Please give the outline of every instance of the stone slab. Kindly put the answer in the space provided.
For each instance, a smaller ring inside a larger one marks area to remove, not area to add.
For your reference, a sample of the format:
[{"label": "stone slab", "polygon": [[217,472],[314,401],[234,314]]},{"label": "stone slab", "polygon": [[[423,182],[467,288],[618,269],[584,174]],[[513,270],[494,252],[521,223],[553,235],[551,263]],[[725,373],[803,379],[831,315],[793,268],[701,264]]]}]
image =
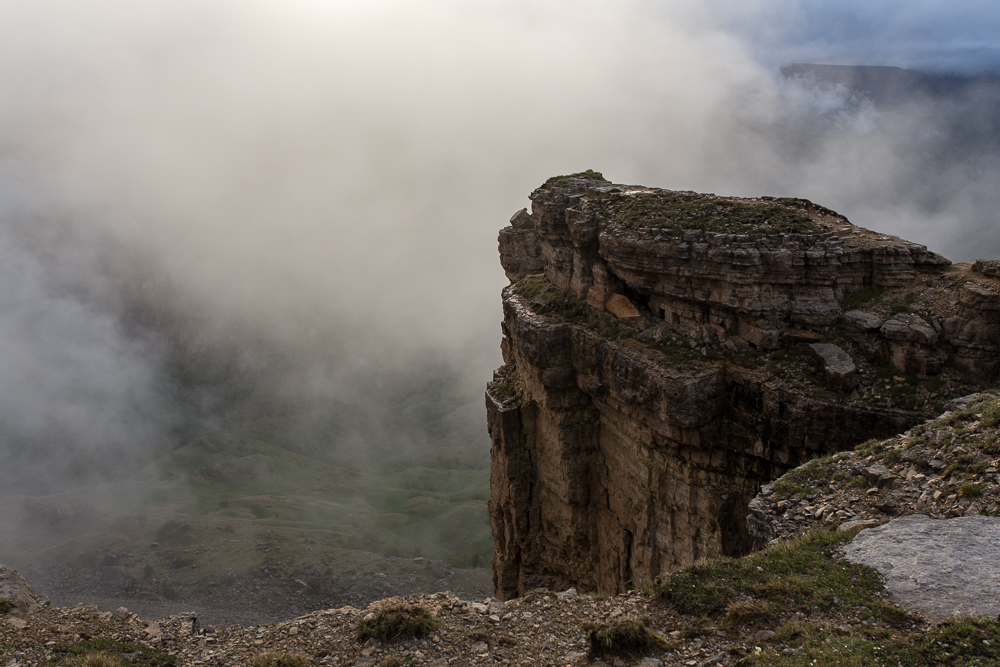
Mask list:
[{"label": "stone slab", "polygon": [[997,619],[1000,609],[1000,517],[973,516],[936,520],[924,515],[911,515],[893,520],[881,526],[862,530],[844,550],[847,560],[872,566],[884,574],[887,588],[897,604],[935,623],[956,615],[982,615]]}]

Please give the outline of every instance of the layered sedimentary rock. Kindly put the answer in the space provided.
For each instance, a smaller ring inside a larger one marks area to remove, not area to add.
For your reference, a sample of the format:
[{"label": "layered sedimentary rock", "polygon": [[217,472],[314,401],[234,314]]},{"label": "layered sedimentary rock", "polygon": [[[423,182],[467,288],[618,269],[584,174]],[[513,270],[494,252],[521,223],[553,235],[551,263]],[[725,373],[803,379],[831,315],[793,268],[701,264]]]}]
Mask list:
[{"label": "layered sedimentary rock", "polygon": [[494,578],[497,596],[508,599],[534,587],[586,589],[608,593],[651,585],[658,575],[704,558],[744,553],[751,545],[745,522],[747,504],[763,484],[818,453],[840,450],[872,437],[892,435],[933,414],[939,403],[993,378],[998,369],[1000,294],[995,277],[951,263],[922,246],[856,227],[840,215],[802,200],[738,199],[613,184],[592,173],[550,180],[531,195],[533,212],[519,211],[500,235],[501,262],[512,284],[504,292],[503,354],[506,363],[489,386],[487,404],[492,447],[490,516],[495,539]]}]

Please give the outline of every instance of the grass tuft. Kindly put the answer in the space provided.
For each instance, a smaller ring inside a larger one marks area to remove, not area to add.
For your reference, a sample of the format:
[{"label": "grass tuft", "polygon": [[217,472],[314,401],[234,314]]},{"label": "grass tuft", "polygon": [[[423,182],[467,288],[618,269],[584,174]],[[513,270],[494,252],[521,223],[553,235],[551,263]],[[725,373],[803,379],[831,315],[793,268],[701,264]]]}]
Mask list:
[{"label": "grass tuft", "polygon": [[305,657],[299,654],[293,654],[275,653],[271,653],[259,654],[255,656],[252,665],[255,667],[307,667],[308,663]]},{"label": "grass tuft", "polygon": [[5,615],[10,613],[14,606],[12,601],[4,597],[0,597],[0,615]]},{"label": "grass tuft", "polygon": [[754,625],[775,620],[776,616],[774,605],[769,601],[750,598],[732,602],[726,607],[725,620],[729,626],[741,626]]},{"label": "grass tuft", "polygon": [[959,490],[959,495],[966,497],[978,497],[982,492],[982,485],[971,481],[966,481],[961,484]]},{"label": "grass tuft", "polygon": [[626,617],[614,619],[609,623],[585,623],[582,628],[588,632],[592,653],[596,655],[631,655],[662,644],[663,640],[652,633],[649,627],[651,622],[648,616],[638,618]]},{"label": "grass tuft", "polygon": [[356,636],[359,642],[363,642],[373,638],[385,643],[405,640],[426,635],[438,627],[439,623],[426,607],[401,603],[381,607],[371,617],[367,616],[358,622],[356,629]]},{"label": "grass tuft", "polygon": [[119,658],[102,653],[87,653],[72,660],[69,664],[73,667],[121,667],[122,663]]}]

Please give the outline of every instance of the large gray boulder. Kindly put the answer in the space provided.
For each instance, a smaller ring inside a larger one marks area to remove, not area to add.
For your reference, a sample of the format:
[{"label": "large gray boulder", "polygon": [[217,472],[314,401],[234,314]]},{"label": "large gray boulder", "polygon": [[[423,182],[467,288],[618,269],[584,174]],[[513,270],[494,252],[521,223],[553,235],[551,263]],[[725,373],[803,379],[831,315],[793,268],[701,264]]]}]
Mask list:
[{"label": "large gray boulder", "polygon": [[[15,570],[0,563],[0,598],[10,603],[9,615],[24,616],[38,609],[39,605],[28,581]],[[0,600],[0,613],[6,610],[7,604]]]},{"label": "large gray boulder", "polygon": [[862,530],[845,549],[846,560],[871,566],[879,570],[886,579],[886,586],[897,604],[935,623],[956,615],[983,615],[996,619],[1000,610],[1000,517],[972,516],[936,520],[924,515],[909,515],[877,527]]},{"label": "large gray boulder", "polygon": [[817,343],[809,346],[811,352],[819,369],[823,371],[829,384],[840,389],[848,390],[857,384],[856,367],[850,355],[836,345],[821,343]]}]

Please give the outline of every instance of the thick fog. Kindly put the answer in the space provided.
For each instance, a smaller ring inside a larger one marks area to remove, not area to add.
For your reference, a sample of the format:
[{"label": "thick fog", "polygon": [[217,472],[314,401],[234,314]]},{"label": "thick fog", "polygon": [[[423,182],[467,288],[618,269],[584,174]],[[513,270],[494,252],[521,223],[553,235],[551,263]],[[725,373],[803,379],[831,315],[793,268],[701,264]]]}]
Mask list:
[{"label": "thick fog", "polygon": [[[594,168],[614,181],[730,194],[804,196],[849,215],[853,222],[925,243],[957,261],[1000,253],[993,211],[997,210],[996,139],[988,122],[969,138],[964,115],[989,118],[990,90],[971,89],[947,101],[921,96],[880,109],[865,93],[809,76],[783,77],[777,66],[795,61],[910,66],[969,73],[994,67],[996,52],[972,3],[939,25],[940,8],[924,2],[907,40],[890,26],[899,17],[887,8],[880,17],[788,1],[704,4],[629,2],[335,2],[331,0],[1,1],[0,8],[0,368],[0,420],[24,442],[43,442],[84,462],[101,442],[109,451],[166,438],[174,417],[162,390],[162,340],[148,336],[159,293],[172,295],[164,310],[196,327],[208,346],[242,332],[256,340],[313,352],[328,339],[338,361],[322,360],[310,382],[324,391],[351,395],[354,380],[384,385],[435,359],[477,393],[499,363],[499,289],[506,283],[496,255],[496,232],[547,176]],[[145,285],[143,326],[136,328],[113,307]],[[0,444],[0,483],[22,464],[23,445]],[[944,60],[932,61],[937,42],[952,44]]]}]

